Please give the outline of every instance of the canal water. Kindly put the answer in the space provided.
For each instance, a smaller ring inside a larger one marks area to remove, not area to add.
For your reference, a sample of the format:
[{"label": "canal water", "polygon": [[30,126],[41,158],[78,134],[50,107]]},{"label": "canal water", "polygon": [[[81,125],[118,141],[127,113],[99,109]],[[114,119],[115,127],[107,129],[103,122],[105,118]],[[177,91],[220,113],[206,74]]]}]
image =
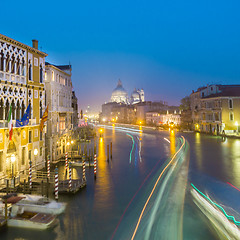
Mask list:
[{"label": "canal water", "polygon": [[[148,129],[127,129],[114,127],[105,127],[103,137],[98,139],[97,144],[98,155],[97,178],[94,180],[93,168],[86,168],[87,186],[75,195],[60,195],[59,201],[68,202],[66,212],[58,218],[59,222],[55,228],[47,231],[38,231],[10,228],[4,232],[0,233],[0,239],[32,239],[36,240],[61,239],[131,239],[142,209],[148,197],[160,174],[182,144],[181,134],[185,138],[188,146],[185,152],[179,156],[179,166],[172,161],[171,166],[173,170],[164,175],[164,181],[159,184],[156,191],[153,195],[153,199],[143,217],[144,221],[140,224],[135,239],[170,239],[169,231],[176,233],[174,239],[219,239],[215,232],[207,220],[194,204],[188,190],[191,182],[195,184],[198,188],[209,193],[214,199],[235,210],[235,215],[240,212],[238,201],[240,192],[232,186],[240,188],[240,140],[234,139],[228,139],[224,141],[219,137],[189,133],[182,134],[173,132],[160,132]],[[106,152],[107,146],[111,141],[113,145],[113,158],[108,161]],[[73,173],[74,177],[82,175],[82,169],[74,169]],[[59,166],[59,172],[64,171],[64,165]]]}]

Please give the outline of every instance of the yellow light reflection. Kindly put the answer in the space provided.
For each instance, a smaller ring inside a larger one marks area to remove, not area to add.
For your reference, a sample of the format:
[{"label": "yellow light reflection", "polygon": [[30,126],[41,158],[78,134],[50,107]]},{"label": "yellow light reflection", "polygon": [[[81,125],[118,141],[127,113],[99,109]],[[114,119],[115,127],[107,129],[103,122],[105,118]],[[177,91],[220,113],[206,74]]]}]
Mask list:
[{"label": "yellow light reflection", "polygon": [[201,136],[199,132],[196,132],[195,135],[195,148],[197,163],[199,170],[203,169],[202,168],[202,151],[201,140]]},{"label": "yellow light reflection", "polygon": [[142,126],[139,126],[139,131],[140,129],[139,134],[140,138],[142,138],[143,133]]},{"label": "yellow light reflection", "polygon": [[176,140],[175,133],[172,129],[170,132],[170,151],[171,155],[174,155],[176,151]]},{"label": "yellow light reflection", "polygon": [[99,141],[98,147],[97,166],[97,176],[96,187],[97,191],[96,191],[94,199],[95,199],[95,204],[96,209],[100,209],[104,212],[105,207],[105,203],[109,201],[111,187],[110,186],[109,174],[107,158],[106,153],[106,147],[104,138],[100,138]]},{"label": "yellow light reflection", "polygon": [[233,154],[232,161],[232,166],[233,184],[237,187],[239,188],[240,186],[240,173],[239,175],[240,169],[240,140],[234,140],[232,150],[232,156]]}]

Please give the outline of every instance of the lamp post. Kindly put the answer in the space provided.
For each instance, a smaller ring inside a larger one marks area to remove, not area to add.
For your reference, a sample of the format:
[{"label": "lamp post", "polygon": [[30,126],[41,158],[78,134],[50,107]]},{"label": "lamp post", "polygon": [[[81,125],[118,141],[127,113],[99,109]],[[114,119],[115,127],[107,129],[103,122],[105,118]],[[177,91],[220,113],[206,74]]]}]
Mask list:
[{"label": "lamp post", "polygon": [[14,165],[16,158],[14,154],[12,154],[11,157],[12,173],[12,180],[14,177]]},{"label": "lamp post", "polygon": [[36,158],[38,154],[38,149],[36,148],[35,147],[34,151],[35,165],[36,171],[37,169],[37,167]]}]

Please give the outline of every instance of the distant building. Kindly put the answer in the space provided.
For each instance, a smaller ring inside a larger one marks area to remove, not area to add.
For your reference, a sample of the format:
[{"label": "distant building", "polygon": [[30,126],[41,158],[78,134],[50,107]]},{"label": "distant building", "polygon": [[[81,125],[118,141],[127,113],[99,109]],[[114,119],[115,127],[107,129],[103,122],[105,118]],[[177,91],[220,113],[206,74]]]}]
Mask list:
[{"label": "distant building", "polygon": [[121,80],[119,80],[116,88],[113,90],[111,98],[111,102],[121,103],[128,104],[128,96],[127,91],[123,88]]},{"label": "distant building", "polygon": [[179,112],[174,110],[175,111],[171,111],[171,113],[168,111],[156,112],[147,112],[146,115],[146,124],[149,125],[159,126],[162,125],[168,125],[173,123],[175,126],[179,126],[181,122],[181,116]]},{"label": "distant building", "polygon": [[73,113],[74,111],[72,105],[72,92],[71,69],[71,65],[62,65],[58,66],[46,62],[46,102],[49,107],[49,115],[47,125],[46,144],[48,152],[52,161],[56,161],[63,156],[66,151],[68,151],[67,147],[67,143],[71,137],[71,132],[73,129]]},{"label": "distant building", "polygon": [[190,96],[192,118],[195,130],[204,132],[215,133],[222,133],[223,129],[227,133],[239,132],[240,118],[240,85],[208,85],[205,87],[200,87],[195,93],[194,90]]}]

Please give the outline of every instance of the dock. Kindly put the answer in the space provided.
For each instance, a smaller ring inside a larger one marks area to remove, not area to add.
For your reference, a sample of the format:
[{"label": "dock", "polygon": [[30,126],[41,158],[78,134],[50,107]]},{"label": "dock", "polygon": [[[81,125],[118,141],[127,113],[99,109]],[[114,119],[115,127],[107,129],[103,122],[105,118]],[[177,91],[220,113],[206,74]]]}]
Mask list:
[{"label": "dock", "polygon": [[86,186],[86,180],[80,179],[73,179],[72,182],[72,186],[73,187],[69,188],[69,180],[60,180],[59,183],[58,187],[60,189],[58,190],[59,194],[71,193],[75,194],[74,193],[78,192],[78,191]]}]

